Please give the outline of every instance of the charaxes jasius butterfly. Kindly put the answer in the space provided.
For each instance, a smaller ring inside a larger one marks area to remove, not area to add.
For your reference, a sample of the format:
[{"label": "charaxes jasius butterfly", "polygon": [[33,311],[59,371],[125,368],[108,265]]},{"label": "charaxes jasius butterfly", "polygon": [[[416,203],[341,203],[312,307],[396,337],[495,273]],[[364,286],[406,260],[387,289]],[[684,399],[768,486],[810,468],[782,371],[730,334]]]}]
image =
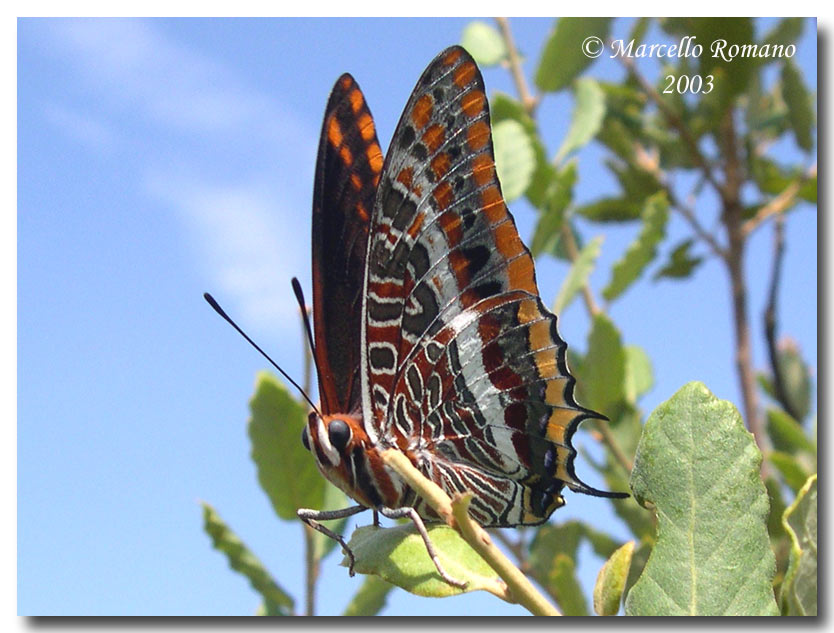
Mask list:
[{"label": "charaxes jasius butterfly", "polygon": [[420,471],[450,494],[472,491],[471,516],[486,528],[541,524],[563,503],[562,487],[591,495],[620,498],[628,495],[595,490],[576,477],[571,439],[582,419],[604,417],[577,404],[573,395],[575,379],[568,373],[565,342],[557,335],[556,318],[540,300],[531,254],[522,242],[503,198],[495,170],[488,105],[482,76],[470,54],[455,45],[440,53],[423,72],[404,110],[384,160],[369,109],[356,81],[347,73],[338,79],[327,102],[320,140],[314,188],[312,237],[314,350],[321,395],[320,412],[311,412],[302,437],[322,474],[360,504],[337,512],[298,511],[302,520],[339,541],[353,559],[345,541],[316,521],[344,517],[369,508],[389,517],[411,517],[422,534],[442,576],[454,583],[437,563],[421,519],[437,520],[435,512],[396,474],[382,465],[380,450],[399,448]]}]

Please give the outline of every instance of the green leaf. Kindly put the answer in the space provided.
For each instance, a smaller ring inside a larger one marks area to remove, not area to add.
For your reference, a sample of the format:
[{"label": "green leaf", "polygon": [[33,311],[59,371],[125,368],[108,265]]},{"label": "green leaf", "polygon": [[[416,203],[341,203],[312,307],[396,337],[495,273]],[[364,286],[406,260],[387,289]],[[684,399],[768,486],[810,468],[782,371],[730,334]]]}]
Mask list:
[{"label": "green leaf", "polygon": [[770,511],[768,519],[768,532],[771,537],[771,541],[774,543],[779,539],[786,536],[781,522],[783,513],[786,509],[783,493],[783,486],[777,477],[771,474],[765,480],[765,484],[770,500]]},{"label": "green leaf", "polygon": [[765,393],[773,399],[777,399],[771,376],[763,372],[757,372],[756,379],[759,385]]},{"label": "green leaf", "polygon": [[[464,590],[445,582],[439,575],[427,552],[425,544],[413,525],[405,524],[389,528],[365,526],[355,530],[348,544],[356,558],[355,572],[375,575],[414,594],[427,597],[445,597],[478,590],[488,590],[496,584],[496,574],[456,531],[446,525],[436,524],[427,526],[427,530],[441,562],[448,575],[469,583]],[[345,558],[341,564],[347,566],[349,561]]]},{"label": "green leaf", "polygon": [[608,103],[608,109],[609,115],[605,119],[600,130],[597,135],[597,139],[617,156],[626,162],[630,163],[634,162],[635,157],[636,137],[643,130],[632,130],[631,127],[621,120],[621,117],[616,117],[611,115],[612,106],[609,98]]},{"label": "green leaf", "polygon": [[754,33],[752,17],[677,17],[663,19],[659,21],[662,28],[668,33],[675,36],[694,36],[697,42],[704,46],[704,53],[697,58],[697,72],[703,76],[714,74],[716,79],[721,79],[725,88],[723,100],[725,108],[734,96],[745,91],[758,63],[757,58],[730,55],[733,46],[740,47],[754,43]]},{"label": "green leaf", "polygon": [[204,529],[211,538],[214,547],[226,555],[230,567],[245,576],[256,591],[264,597],[264,613],[268,615],[292,615],[294,601],[272,578],[260,561],[232,531],[209,504],[202,503]]},{"label": "green leaf", "polygon": [[811,439],[807,437],[801,425],[791,416],[780,409],[769,408],[766,413],[768,434],[775,449],[794,455],[803,451],[815,456],[817,448]]},{"label": "green leaf", "polygon": [[482,21],[473,21],[464,28],[461,40],[461,44],[472,56],[479,66],[496,66],[507,57],[507,49],[503,39],[498,31],[490,25]]},{"label": "green leaf", "polygon": [[788,17],[780,20],[763,38],[763,44],[771,46],[787,46],[796,42],[802,34],[805,19],[801,17]]},{"label": "green leaf", "polygon": [[630,567],[635,541],[629,541],[613,553],[603,566],[598,575],[593,593],[594,611],[601,616],[612,616],[617,614]]},{"label": "green leaf", "polygon": [[[803,177],[801,170],[797,169],[787,170],[768,158],[758,157],[751,160],[751,175],[760,189],[765,193],[776,195],[780,193],[794,181]],[[798,196],[806,201],[817,204],[817,178],[815,176],[804,181],[799,190]]]},{"label": "green leaf", "polygon": [[790,411],[800,423],[810,414],[812,388],[810,370],[803,360],[797,343],[789,338],[783,338],[777,346],[778,367]]},{"label": "green leaf", "polygon": [[653,282],[663,278],[671,278],[680,279],[690,277],[699,264],[703,261],[704,257],[692,256],[689,252],[694,240],[690,238],[679,243],[671,252],[666,263],[653,276]]},{"label": "green leaf", "polygon": [[307,417],[306,409],[289,395],[285,387],[272,375],[267,372],[258,372],[255,394],[250,401],[251,418],[247,427],[252,446],[252,458],[256,465],[259,483],[267,494],[278,516],[286,520],[297,520],[297,508],[321,509],[324,501],[325,480],[319,472],[313,458],[303,446],[301,436]]},{"label": "green leaf", "polygon": [[600,253],[603,236],[597,236],[584,247],[570,269],[562,284],[554,304],[553,310],[558,316],[569,305],[579,290],[586,284],[589,277],[594,268],[596,260]]},{"label": "green leaf", "polygon": [[538,577],[545,577],[552,565],[554,556],[559,553],[565,554],[571,557],[576,557],[579,545],[583,537],[584,525],[578,521],[573,520],[558,524],[545,524],[538,528],[530,545],[530,554],[528,560],[528,564],[532,573]]},{"label": "green leaf", "polygon": [[576,521],[569,521],[559,525],[547,524],[538,529],[530,547],[528,562],[532,576],[543,586],[559,605],[564,615],[588,615],[588,609],[576,573],[575,561],[579,544],[584,532],[584,525]]},{"label": "green leaf", "polygon": [[602,292],[602,296],[609,302],[621,295],[642,273],[645,268],[655,257],[657,250],[657,245],[665,235],[665,229],[668,218],[668,203],[665,193],[661,192],[647,199],[642,216],[643,226],[640,233],[628,248],[625,254],[614,266],[610,282]]},{"label": "green leaf", "polygon": [[[745,113],[745,118],[748,128],[752,131],[767,138],[775,139],[783,134],[789,127],[787,107],[782,96],[782,85],[780,81],[775,82],[769,93],[762,93],[760,80],[757,73],[752,77],[747,94],[748,103]],[[748,156],[755,156],[755,147],[750,146],[747,151]]]},{"label": "green leaf", "polygon": [[378,614],[385,606],[388,594],[395,586],[376,576],[369,575],[365,579],[363,583],[346,608],[342,615],[347,616],[372,616]]},{"label": "green leaf", "polygon": [[536,208],[543,209],[545,205],[545,195],[557,176],[557,170],[548,159],[546,151],[541,141],[537,126],[534,120],[529,116],[520,102],[503,93],[498,92],[490,99],[491,115],[493,125],[505,120],[515,120],[523,126],[529,137],[533,147],[535,158],[535,168],[525,195]]},{"label": "green leaf", "polygon": [[599,199],[593,202],[579,206],[575,209],[575,213],[595,222],[625,222],[634,220],[640,217],[643,207],[641,204],[631,199],[606,197]]},{"label": "green leaf", "polygon": [[780,603],[783,615],[802,615],[817,616],[817,476],[813,475],[802,487],[793,503],[786,510],[783,516],[783,525],[791,540],[790,562],[780,593]]},{"label": "green leaf", "polygon": [[594,316],[588,339],[588,349],[581,366],[575,373],[580,384],[583,402],[588,407],[605,415],[611,415],[617,410],[625,395],[625,351],[623,347],[620,334],[613,322],[605,315],[601,313]]},{"label": "green leaf", "polygon": [[612,538],[609,534],[595,529],[586,523],[580,523],[582,530],[582,535],[590,544],[597,555],[603,558],[608,558],[619,548],[620,542]]},{"label": "green leaf", "polygon": [[511,201],[523,195],[531,181],[536,165],[536,159],[533,144],[523,126],[515,120],[508,119],[499,122],[493,126],[493,141],[495,156],[496,169],[504,197],[507,202]]},{"label": "green leaf", "polygon": [[576,572],[576,562],[580,541],[587,540],[598,555],[607,558],[617,549],[618,543],[608,535],[578,521],[568,521],[562,524],[545,524],[536,531],[536,535],[531,543],[528,564],[532,575],[558,603],[564,615],[588,615],[588,608]]},{"label": "green leaf", "polygon": [[650,390],[654,383],[651,361],[645,351],[641,347],[633,345],[627,345],[624,350],[625,352],[625,368],[624,391],[625,399],[632,404],[636,404],[638,398],[645,393]]},{"label": "green leaf", "polygon": [[657,542],[643,573],[626,598],[627,615],[778,615],[771,584],[775,569],[775,561],[766,528],[768,497],[760,476],[761,456],[752,435],[746,430],[740,415],[731,403],[717,399],[702,383],[693,382],[685,386],[653,412],[640,439],[630,485],[639,502],[655,507],[658,524]]},{"label": "green leaf", "polygon": [[562,614],[566,616],[585,616],[589,614],[582,588],[577,576],[576,564],[574,559],[562,553],[558,553],[553,559],[553,563],[542,583],[548,588],[548,592],[553,596],[561,609]]},{"label": "green leaf", "polygon": [[566,87],[586,68],[593,62],[594,58],[587,56],[583,50],[583,42],[590,37],[596,37],[604,43],[607,40],[611,18],[577,18],[563,17],[557,21],[556,25],[546,44],[535,75],[535,83],[540,90],[547,92],[556,92]]},{"label": "green leaf", "polygon": [[637,546],[632,556],[631,563],[625,585],[623,597],[624,604],[631,589],[639,579],[651,554],[654,544],[653,538],[643,538]]},{"label": "green leaf", "polygon": [[808,477],[814,474],[813,469],[810,464],[803,463],[802,455],[794,455],[781,451],[773,450],[768,453],[768,460],[779,472],[782,476],[786,484],[795,492],[799,490],[804,484]]},{"label": "green leaf", "polygon": [[788,115],[798,146],[807,152],[812,151],[814,144],[813,134],[814,128],[814,113],[812,96],[805,87],[801,71],[791,59],[785,59],[783,64],[781,77],[783,86],[783,96],[788,109]]},{"label": "green leaf", "polygon": [[576,81],[574,90],[575,98],[574,108],[571,125],[555,159],[557,163],[561,162],[565,157],[587,144],[597,133],[600,129],[605,115],[605,95],[596,81],[590,78],[581,78]]},{"label": "green leaf", "polygon": [[543,252],[552,252],[561,237],[561,232],[565,217],[565,212],[572,199],[572,191],[577,179],[577,165],[574,160],[565,165],[562,169],[555,173],[550,187],[546,195],[546,202],[544,212],[540,215],[531,244],[531,252],[535,258]]},{"label": "green leaf", "polygon": [[521,102],[507,94],[502,92],[496,92],[490,99],[490,112],[493,125],[506,120],[513,120],[522,124],[527,132],[533,136],[537,133],[537,129],[535,121],[529,116]]},{"label": "green leaf", "polygon": [[628,41],[633,41],[637,47],[641,44],[650,25],[651,18],[645,17],[641,17],[635,21],[635,23],[630,32]]},{"label": "green leaf", "polygon": [[653,174],[643,169],[630,164],[622,165],[618,161],[610,160],[606,160],[606,164],[616,176],[624,193],[624,197],[628,199],[637,200],[641,201],[657,193],[663,189],[662,185]]}]

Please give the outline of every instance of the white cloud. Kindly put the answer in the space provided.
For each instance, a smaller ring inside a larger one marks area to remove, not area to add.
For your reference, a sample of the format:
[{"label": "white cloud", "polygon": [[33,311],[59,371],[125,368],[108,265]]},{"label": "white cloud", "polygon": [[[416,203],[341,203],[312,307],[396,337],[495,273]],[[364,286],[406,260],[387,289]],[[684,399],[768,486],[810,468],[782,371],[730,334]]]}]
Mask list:
[{"label": "white cloud", "polygon": [[257,183],[226,185],[211,183],[195,178],[177,178],[157,173],[149,176],[146,184],[149,191],[175,210],[192,238],[200,263],[217,286],[210,289],[217,297],[233,301],[239,311],[237,319],[268,337],[298,334],[299,320],[289,281],[293,275],[306,280],[310,254],[307,219],[292,224],[285,221],[292,211],[283,207],[269,186]]},{"label": "white cloud", "polygon": [[238,133],[243,129],[258,130],[259,135],[274,135],[285,140],[306,140],[306,127],[294,114],[260,92],[242,84],[227,67],[168,38],[152,21],[131,19],[73,19],[48,21],[54,40],[78,73],[100,90],[103,97],[138,110],[155,121],[197,133]]},{"label": "white cloud", "polygon": [[[69,108],[56,105],[48,116],[68,133],[88,144],[113,142],[116,134],[136,147],[120,148],[125,159],[140,162],[136,172],[147,192],[178,215],[196,258],[196,265],[206,273],[208,289],[222,297],[240,320],[263,336],[299,335],[297,311],[289,282],[293,274],[309,280],[310,256],[309,238],[310,196],[318,133],[277,98],[242,83],[230,68],[170,38],[157,21],[116,19],[45,20],[52,39],[47,49],[67,63],[73,76],[67,81],[81,86],[89,102]],[[92,111],[109,125],[79,114],[77,110]]]}]

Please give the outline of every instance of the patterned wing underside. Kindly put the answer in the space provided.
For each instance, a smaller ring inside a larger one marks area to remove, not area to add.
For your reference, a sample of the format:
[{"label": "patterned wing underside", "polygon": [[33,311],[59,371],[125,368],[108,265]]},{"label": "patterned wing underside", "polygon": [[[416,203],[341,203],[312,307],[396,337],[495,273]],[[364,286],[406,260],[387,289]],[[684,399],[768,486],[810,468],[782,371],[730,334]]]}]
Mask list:
[{"label": "patterned wing underside", "polygon": [[372,117],[361,91],[352,77],[345,73],[335,84],[328,102],[322,129],[314,190],[313,221],[313,304],[317,361],[324,414],[356,412],[361,406],[359,372],[360,360],[361,304],[370,216],[379,181],[383,160]]},{"label": "patterned wing underside", "polygon": [[556,318],[546,310],[539,297],[522,291],[516,291],[483,300],[460,314],[434,336],[418,344],[419,350],[407,363],[393,395],[394,425],[409,441],[409,447],[423,464],[423,470],[449,493],[473,489],[479,492],[472,501],[471,512],[483,525],[513,525],[542,523],[562,501],[560,493],[564,484],[579,491],[598,493],[576,477],[572,464],[576,453],[569,441],[583,418],[596,415],[578,406],[573,397],[574,379],[568,374],[565,360],[566,346],[556,332]]},{"label": "patterned wing underside", "polygon": [[[582,418],[597,415],[578,406],[573,399],[573,380],[565,366],[565,346],[556,332],[556,319],[539,300],[532,260],[505,205],[495,173],[488,107],[482,78],[472,58],[458,46],[441,53],[423,73],[405,109],[388,152],[371,221],[364,315],[363,393],[366,429],[379,444],[389,443],[416,452],[423,471],[448,491],[477,490],[471,511],[484,526],[540,523],[560,504],[562,485],[597,494],[575,477],[570,438]],[[428,517],[432,513],[418,504],[418,509]]]},{"label": "patterned wing underside", "polygon": [[421,338],[435,334],[454,316],[484,298],[517,289],[537,294],[531,257],[521,241],[502,198],[494,166],[487,101],[481,76],[472,58],[460,47],[453,47],[440,54],[423,73],[403,113],[389,149],[373,214],[369,248],[365,314],[367,379],[373,422],[383,434],[397,371]]}]

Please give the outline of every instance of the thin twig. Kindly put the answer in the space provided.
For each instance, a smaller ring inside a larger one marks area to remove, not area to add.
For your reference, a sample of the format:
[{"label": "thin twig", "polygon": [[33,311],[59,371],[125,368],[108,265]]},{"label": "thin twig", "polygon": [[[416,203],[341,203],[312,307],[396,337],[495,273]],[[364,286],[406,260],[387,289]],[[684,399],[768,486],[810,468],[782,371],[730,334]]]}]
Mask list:
[{"label": "thin twig", "polygon": [[435,483],[423,476],[400,450],[389,449],[382,452],[381,456],[385,464],[399,475],[413,488],[417,495],[429,504],[447,524],[458,530],[466,541],[505,582],[509,592],[505,599],[517,602],[536,615],[562,615],[536,589],[526,576],[493,544],[489,534],[467,514],[471,493],[456,496],[454,501]]},{"label": "thin twig", "polygon": [[693,210],[688,206],[679,201],[668,186],[666,189],[670,204],[674,210],[684,217],[697,236],[709,246],[713,253],[723,260],[727,260],[727,250],[717,240],[717,239],[700,224]]},{"label": "thin twig", "polygon": [[713,175],[711,167],[684,123],[675,111],[671,109],[651,83],[639,73],[633,60],[627,56],[618,56],[628,72],[638,83],[646,94],[654,101],[661,113],[670,125],[675,128],[698,166],[702,171],[706,180],[711,184],[723,199],[725,190]]},{"label": "thin twig", "polygon": [[630,475],[634,464],[628,458],[622,450],[613,435],[610,429],[609,424],[606,420],[596,420],[596,429],[602,437],[603,442],[608,446],[617,461],[625,471],[626,475]]},{"label": "thin twig", "polygon": [[[305,548],[305,616],[315,616],[315,603],[316,585],[320,570],[319,562],[315,555],[315,532],[309,525],[303,524]],[[311,351],[306,343],[305,314],[300,314],[302,331],[301,338],[304,351],[303,385],[305,393],[309,394],[311,387],[312,359]],[[309,309],[304,305],[304,311]]]},{"label": "thin twig", "polygon": [[316,585],[319,573],[319,562],[315,556],[315,531],[308,525],[302,524],[305,542],[305,563],[306,567],[305,590],[305,616],[315,616],[315,601]]},{"label": "thin twig", "polygon": [[[720,258],[726,260],[726,250],[711,233],[701,225],[691,207],[679,200],[668,180],[665,173],[660,168],[659,161],[649,158],[639,143],[635,143],[635,154],[639,167],[652,175],[663,186],[672,209],[678,212],[687,222],[698,237],[705,242],[714,253]],[[705,174],[699,181],[699,186],[706,178]]]},{"label": "thin twig", "polygon": [[788,396],[783,377],[777,343],[777,314],[778,293],[784,256],[784,214],[778,214],[774,223],[774,249],[773,266],[770,283],[768,303],[764,315],[764,328],[773,379],[773,385],[776,398],[787,413],[799,421],[799,415]]},{"label": "thin twig", "polygon": [[522,70],[520,57],[515,46],[510,28],[508,19],[503,17],[496,17],[495,20],[498,26],[504,41],[508,54],[508,60],[509,68],[522,104],[528,115],[532,116],[538,104],[539,99],[532,96],[528,88],[524,74]]},{"label": "thin twig", "polygon": [[746,236],[743,230],[743,209],[740,196],[742,181],[732,110],[730,108],[722,121],[721,132],[722,139],[721,148],[727,168],[726,186],[722,200],[722,209],[721,220],[725,227],[728,240],[727,257],[725,261],[730,279],[735,337],[736,366],[739,379],[746,422],[760,449],[764,450],[766,442],[758,404],[758,400],[752,356],[752,346],[747,301],[747,286],[744,274],[744,256],[746,244]]},{"label": "thin twig", "polygon": [[809,180],[817,176],[817,166],[815,162],[806,172],[792,182],[781,192],[765,205],[760,208],[754,217],[746,221],[742,228],[745,236],[747,236],[757,229],[764,222],[769,218],[773,216],[778,216],[791,207],[795,201],[802,186]]},{"label": "thin twig", "polygon": [[[561,230],[561,236],[567,254],[572,264],[576,262],[579,256],[579,252],[573,232],[567,220],[562,223]],[[602,312],[595,300],[587,279],[586,279],[581,288],[582,297],[589,315],[593,317]]]}]

